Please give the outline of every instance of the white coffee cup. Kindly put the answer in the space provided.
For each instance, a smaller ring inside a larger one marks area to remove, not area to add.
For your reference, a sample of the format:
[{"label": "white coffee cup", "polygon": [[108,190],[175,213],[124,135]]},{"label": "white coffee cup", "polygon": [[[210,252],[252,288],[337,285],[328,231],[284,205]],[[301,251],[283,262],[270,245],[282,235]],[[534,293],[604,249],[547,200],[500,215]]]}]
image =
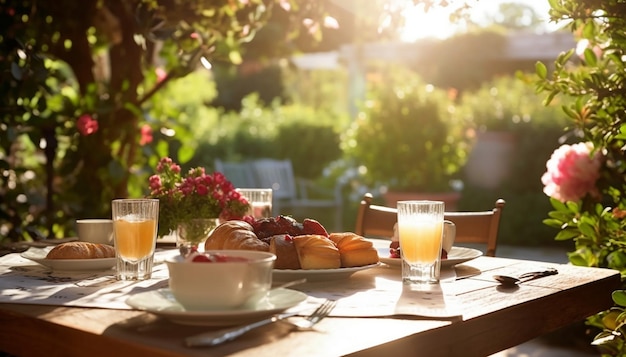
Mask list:
[{"label": "white coffee cup", "polygon": [[442,245],[442,249],[443,249],[448,253],[450,252],[454,243],[456,235],[456,227],[454,223],[448,220],[444,220],[443,234]]},{"label": "white coffee cup", "polygon": [[113,228],[113,221],[110,219],[80,219],[76,221],[76,229],[79,241],[103,244],[114,245]]}]

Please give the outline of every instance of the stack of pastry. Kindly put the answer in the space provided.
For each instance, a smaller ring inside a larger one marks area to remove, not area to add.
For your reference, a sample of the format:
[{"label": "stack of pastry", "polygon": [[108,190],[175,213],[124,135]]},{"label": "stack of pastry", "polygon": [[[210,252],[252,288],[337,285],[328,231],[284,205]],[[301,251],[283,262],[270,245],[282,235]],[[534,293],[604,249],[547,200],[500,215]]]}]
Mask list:
[{"label": "stack of pastry", "polygon": [[294,236],[286,233],[275,234],[262,240],[255,235],[254,229],[250,224],[240,221],[227,221],[214,230],[205,243],[205,250],[225,249],[264,250],[274,253],[277,257],[274,267],[278,269],[334,269],[344,267],[352,267],[363,266],[377,263],[379,259],[377,252],[371,243],[362,237],[350,232],[340,233],[332,233],[328,235],[318,234],[303,234]]}]

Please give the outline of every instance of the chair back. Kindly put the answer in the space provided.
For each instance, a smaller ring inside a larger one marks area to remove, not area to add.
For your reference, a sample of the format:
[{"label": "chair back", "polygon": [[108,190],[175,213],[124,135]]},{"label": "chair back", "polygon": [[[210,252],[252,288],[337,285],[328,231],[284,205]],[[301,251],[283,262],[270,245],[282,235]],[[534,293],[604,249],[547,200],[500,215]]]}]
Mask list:
[{"label": "chair back", "polygon": [[262,159],[253,161],[253,167],[256,175],[257,183],[260,187],[269,188],[273,188],[273,200],[293,200],[297,198],[297,190],[296,183],[291,162],[290,160]]},{"label": "chair back", "polygon": [[[506,201],[502,199],[497,199],[494,209],[486,211],[458,212],[445,212],[444,219],[452,221],[456,227],[456,232],[455,243],[480,243],[486,245],[486,256],[495,256],[497,245],[497,239],[501,213]],[[366,193],[359,206],[357,215],[355,231],[356,234],[367,237],[375,237],[392,238],[394,226],[397,221],[397,209],[378,205],[372,205],[373,195]]]},{"label": "chair back", "polygon": [[215,171],[218,171],[224,174],[229,181],[237,188],[257,188],[257,186],[253,171],[250,168],[250,164],[243,162],[225,162],[219,159],[215,159],[214,163]]}]

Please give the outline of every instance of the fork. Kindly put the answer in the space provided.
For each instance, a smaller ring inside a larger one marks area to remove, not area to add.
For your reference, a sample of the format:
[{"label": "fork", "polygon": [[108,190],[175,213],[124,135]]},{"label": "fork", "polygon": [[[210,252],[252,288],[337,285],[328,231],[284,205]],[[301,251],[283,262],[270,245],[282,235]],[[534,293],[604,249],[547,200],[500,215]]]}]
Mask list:
[{"label": "fork", "polygon": [[213,346],[221,344],[225,342],[233,340],[252,330],[275,322],[280,321],[290,324],[300,330],[306,330],[310,329],[324,318],[327,317],[336,305],[336,301],[327,299],[310,315],[302,320],[294,321],[284,320],[287,318],[297,315],[297,312],[286,313],[275,315],[269,318],[242,326],[204,333],[188,337],[185,340],[186,346],[190,347]]}]

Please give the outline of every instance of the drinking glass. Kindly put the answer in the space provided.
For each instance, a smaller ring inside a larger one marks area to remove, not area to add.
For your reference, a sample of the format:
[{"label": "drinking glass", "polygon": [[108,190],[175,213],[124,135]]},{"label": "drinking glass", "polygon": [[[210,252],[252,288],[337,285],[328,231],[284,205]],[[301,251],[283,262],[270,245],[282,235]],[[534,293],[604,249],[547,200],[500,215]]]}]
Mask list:
[{"label": "drinking glass", "polygon": [[247,199],[250,204],[251,208],[251,212],[248,213],[256,219],[265,218],[271,217],[272,213],[272,189],[242,188],[238,188],[237,191],[238,192]]},{"label": "drinking glass", "polygon": [[117,261],[116,266],[116,279],[121,280],[143,280],[151,278],[153,265],[153,260],[156,243],[159,208],[159,199],[117,199],[112,201],[112,216],[114,223],[114,237]]},{"label": "drinking glass", "polygon": [[402,278],[404,283],[409,284],[417,283],[422,284],[439,282],[440,276],[441,255],[444,219],[444,203],[440,201],[399,201],[397,205],[398,213],[398,229],[402,262]]}]

